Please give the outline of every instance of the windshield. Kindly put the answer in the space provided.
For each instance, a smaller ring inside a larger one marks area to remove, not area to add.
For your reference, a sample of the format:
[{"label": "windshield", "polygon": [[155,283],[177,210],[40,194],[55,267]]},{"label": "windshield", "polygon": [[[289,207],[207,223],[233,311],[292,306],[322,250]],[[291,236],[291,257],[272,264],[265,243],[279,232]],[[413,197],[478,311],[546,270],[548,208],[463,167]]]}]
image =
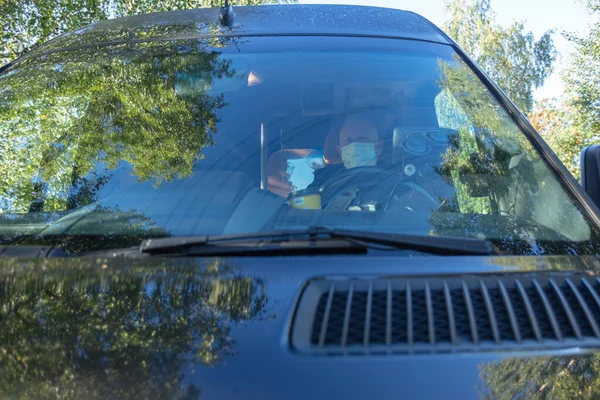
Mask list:
[{"label": "windshield", "polygon": [[307,228],[313,226],[369,231],[481,238],[493,241],[509,254],[595,254],[597,231],[505,110],[450,46],[416,41],[360,38],[257,37],[149,42],[68,50],[25,60],[7,69],[0,79],[0,237],[3,244],[52,244],[73,252],[127,247],[150,237],[238,234]]}]

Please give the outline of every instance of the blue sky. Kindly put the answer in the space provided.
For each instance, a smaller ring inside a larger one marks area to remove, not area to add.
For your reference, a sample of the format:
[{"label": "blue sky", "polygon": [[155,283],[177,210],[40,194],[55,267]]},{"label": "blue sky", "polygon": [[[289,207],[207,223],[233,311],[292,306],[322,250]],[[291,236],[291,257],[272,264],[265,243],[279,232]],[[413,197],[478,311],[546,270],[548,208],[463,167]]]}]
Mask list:
[{"label": "blue sky", "polygon": [[[586,34],[591,20],[581,0],[492,0],[491,6],[495,13],[497,22],[504,26],[510,25],[514,20],[524,21],[526,29],[532,32],[537,40],[545,32],[550,29],[560,32],[564,30],[577,33],[581,35]],[[299,0],[300,3],[310,3],[347,4],[368,5],[403,9],[413,11],[425,17],[440,27],[448,18],[444,11],[444,0],[305,0]],[[554,39],[559,54],[553,75],[548,79],[543,87],[536,90],[534,95],[537,100],[560,95],[563,89],[560,73],[568,61],[572,47],[569,42],[558,34],[555,34]]]}]

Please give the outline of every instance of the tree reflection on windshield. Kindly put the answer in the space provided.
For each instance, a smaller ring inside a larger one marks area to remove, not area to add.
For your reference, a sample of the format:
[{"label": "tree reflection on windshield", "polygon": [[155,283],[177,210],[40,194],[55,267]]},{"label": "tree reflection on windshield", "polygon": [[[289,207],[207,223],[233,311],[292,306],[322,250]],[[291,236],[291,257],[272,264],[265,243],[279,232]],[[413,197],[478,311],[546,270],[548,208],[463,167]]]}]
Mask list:
[{"label": "tree reflection on windshield", "polygon": [[445,218],[444,214],[432,214],[428,219],[434,228],[434,233],[442,235],[461,235],[497,239],[499,248],[512,254],[594,253],[589,226],[585,222],[582,215],[529,142],[499,103],[466,64],[456,56],[456,63],[439,60],[440,79],[438,83],[441,100],[438,104],[441,125],[455,129],[448,139],[448,146],[439,165],[434,168],[436,173],[457,191],[453,198],[443,199],[440,211],[444,213],[454,213],[457,218]]},{"label": "tree reflection on windshield", "polygon": [[98,171],[110,171],[124,161],[132,165],[132,174],[139,181],[153,181],[157,186],[176,177],[189,176],[205,147],[215,145],[212,138],[219,120],[215,112],[225,106],[222,95],[211,95],[202,90],[181,97],[175,90],[175,71],[196,76],[208,85],[214,80],[234,76],[229,60],[220,59],[217,51],[197,52],[186,42],[158,42],[116,46],[101,52],[83,49],[51,54],[40,60],[27,60],[18,64],[4,76],[3,88],[0,95],[0,140],[4,159],[0,166],[0,209],[24,212],[31,211],[54,211],[89,204],[91,192],[65,195],[81,186],[90,171],[96,172],[96,187],[104,178]]},{"label": "tree reflection on windshield", "polygon": [[[492,93],[450,47],[408,42],[393,50],[381,52],[359,46],[339,54],[324,50],[348,45],[347,38],[240,38],[216,36],[208,39],[152,40],[152,28],[135,43],[103,43],[93,48],[95,29],[89,29],[65,40],[86,45],[62,51],[50,47],[11,66],[0,77],[0,148],[4,159],[0,167],[0,213],[6,215],[0,228],[2,244],[26,244],[11,239],[29,235],[31,244],[47,244],[85,252],[86,235],[98,235],[107,240],[99,247],[89,240],[87,250],[132,246],[144,236],[168,236],[221,235],[314,225],[356,227],[367,230],[477,237],[501,241],[506,252],[520,254],[566,253],[580,251],[570,243],[579,243],[592,253],[596,232],[565,187]],[[285,200],[291,191],[297,191],[343,171],[325,161],[326,151],[340,155],[339,132],[348,116],[361,115],[381,122],[381,169],[398,180],[402,193],[381,177],[364,176],[364,189],[348,179],[331,207],[304,213],[286,208]],[[82,237],[61,243],[38,240],[37,235]],[[395,207],[376,207],[387,203],[391,193],[397,193]],[[202,26],[201,32],[218,33],[213,26]],[[543,245],[542,240],[559,243],[554,247]],[[108,40],[99,29],[97,41]],[[109,35],[126,34],[117,27]],[[123,242],[111,239],[121,231]],[[431,206],[417,199],[425,195]]]},{"label": "tree reflection on windshield", "polygon": [[[455,119],[456,133],[449,138],[449,146],[437,171],[445,180],[458,187],[460,200],[466,202],[463,212],[494,213],[515,214],[514,204],[503,204],[507,195],[518,190],[528,194],[537,191],[537,181],[530,162],[538,158],[525,137],[505,114],[487,89],[464,63],[452,65],[441,60],[439,64],[441,78],[439,85],[447,100],[447,109],[440,113],[447,119]],[[461,120],[452,114],[461,109],[469,116],[468,120]],[[511,188],[517,182],[521,187]],[[488,201],[480,201],[483,197]]]},{"label": "tree reflection on windshield", "polygon": [[95,267],[84,261],[67,268],[48,260],[29,265],[19,264],[22,273],[16,276],[10,272],[17,265],[5,259],[0,265],[0,320],[0,374],[0,396],[11,398],[37,398],[52,397],[57,393],[66,398],[198,398],[201,388],[182,386],[186,369],[197,362],[212,365],[235,354],[235,345],[229,333],[230,324],[262,317],[268,300],[264,281],[238,275],[232,265],[216,261],[202,267],[192,264],[168,265],[162,266],[158,263],[134,264],[122,269],[100,264]]}]

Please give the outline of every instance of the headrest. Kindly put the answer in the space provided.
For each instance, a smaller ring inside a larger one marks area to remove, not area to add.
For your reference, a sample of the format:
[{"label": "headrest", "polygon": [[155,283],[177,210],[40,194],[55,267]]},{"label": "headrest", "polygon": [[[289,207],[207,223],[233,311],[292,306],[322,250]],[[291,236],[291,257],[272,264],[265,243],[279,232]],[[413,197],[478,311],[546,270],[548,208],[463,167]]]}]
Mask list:
[{"label": "headrest", "polygon": [[326,165],[342,164],[341,156],[338,149],[339,141],[339,128],[333,127],[329,132],[327,136],[324,144],[323,153],[323,160]]}]

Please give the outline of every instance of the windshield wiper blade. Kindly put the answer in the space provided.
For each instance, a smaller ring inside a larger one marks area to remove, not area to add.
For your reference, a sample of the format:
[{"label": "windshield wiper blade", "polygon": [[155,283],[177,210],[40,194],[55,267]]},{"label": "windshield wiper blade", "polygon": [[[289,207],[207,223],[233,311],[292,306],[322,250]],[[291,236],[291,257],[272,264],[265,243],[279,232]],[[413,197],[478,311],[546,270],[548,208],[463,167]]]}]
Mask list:
[{"label": "windshield wiper blade", "polygon": [[150,239],[141,243],[140,252],[153,255],[199,256],[204,255],[261,255],[335,253],[366,253],[368,249],[401,250],[409,250],[438,255],[492,255],[500,253],[493,244],[486,240],[465,238],[399,234],[346,230],[331,229],[320,227],[313,227],[306,230],[300,230],[219,236],[182,237]]},{"label": "windshield wiper blade", "polygon": [[352,239],[362,242],[373,244],[387,245],[396,249],[413,250],[431,254],[442,255],[497,255],[501,253],[491,242],[483,239],[439,236],[431,236],[404,234],[384,233],[363,231],[343,230],[334,229],[330,231],[331,238],[339,238]]},{"label": "windshield wiper blade", "polygon": [[140,247],[140,252],[153,255],[195,256],[258,255],[288,255],[323,254],[367,254],[368,246],[349,240],[321,236],[316,238],[306,232],[291,231],[287,232],[276,232],[265,234],[233,235],[229,236],[207,236],[180,238],[150,239],[143,242]]}]

